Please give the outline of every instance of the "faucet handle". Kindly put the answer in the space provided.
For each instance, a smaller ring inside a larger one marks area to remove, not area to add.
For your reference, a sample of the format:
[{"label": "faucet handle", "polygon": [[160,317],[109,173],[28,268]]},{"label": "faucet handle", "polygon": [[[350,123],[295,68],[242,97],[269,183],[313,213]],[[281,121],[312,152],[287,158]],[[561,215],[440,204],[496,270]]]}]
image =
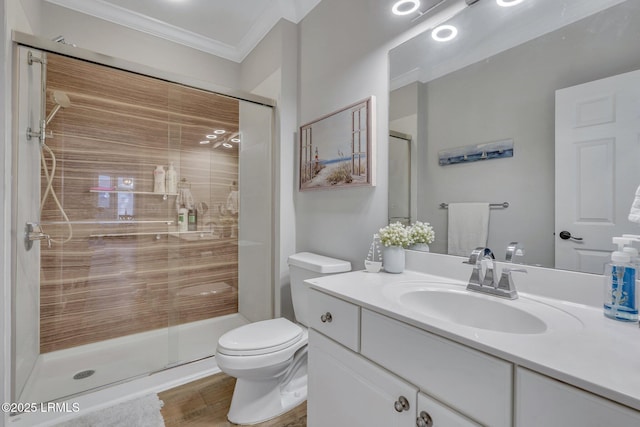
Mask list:
[{"label": "faucet handle", "polygon": [[502,274],[514,272],[528,273],[528,270],[524,268],[516,268],[506,267],[502,269]]},{"label": "faucet handle", "polygon": [[517,257],[521,257],[525,255],[525,252],[523,247],[517,242],[512,242],[508,245],[506,254],[505,259],[506,262],[514,262],[516,256]]},{"label": "faucet handle", "polygon": [[503,291],[509,295],[509,298],[513,299],[517,298],[517,292],[512,277],[511,272],[521,272],[526,274],[527,270],[523,268],[515,268],[505,267],[502,271],[500,279],[498,283],[497,288]]}]

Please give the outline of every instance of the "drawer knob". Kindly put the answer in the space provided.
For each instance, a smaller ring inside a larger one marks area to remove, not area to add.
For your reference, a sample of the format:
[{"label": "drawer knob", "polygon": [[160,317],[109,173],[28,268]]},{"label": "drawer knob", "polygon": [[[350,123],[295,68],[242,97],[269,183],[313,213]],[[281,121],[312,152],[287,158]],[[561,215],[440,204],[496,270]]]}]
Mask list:
[{"label": "drawer knob", "polygon": [[432,427],[433,425],[433,421],[429,414],[425,411],[421,411],[416,421],[416,426],[419,427]]},{"label": "drawer knob", "polygon": [[329,312],[326,313],[320,316],[320,318],[323,323],[331,323],[332,321],[332,314]]},{"label": "drawer knob", "polygon": [[404,396],[400,396],[397,401],[394,402],[394,409],[398,412],[408,411],[410,409],[410,405],[408,400]]}]

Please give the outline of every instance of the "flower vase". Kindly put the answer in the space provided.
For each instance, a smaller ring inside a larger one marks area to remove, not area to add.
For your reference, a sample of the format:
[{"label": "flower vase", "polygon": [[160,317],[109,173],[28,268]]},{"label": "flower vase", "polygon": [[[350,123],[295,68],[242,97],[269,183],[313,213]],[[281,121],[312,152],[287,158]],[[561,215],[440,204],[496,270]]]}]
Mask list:
[{"label": "flower vase", "polygon": [[430,251],[429,246],[428,244],[424,243],[414,243],[408,248],[411,250],[417,251],[428,252]]},{"label": "flower vase", "polygon": [[403,273],[405,266],[405,251],[403,247],[399,246],[389,246],[383,248],[383,263],[385,271],[389,273]]}]

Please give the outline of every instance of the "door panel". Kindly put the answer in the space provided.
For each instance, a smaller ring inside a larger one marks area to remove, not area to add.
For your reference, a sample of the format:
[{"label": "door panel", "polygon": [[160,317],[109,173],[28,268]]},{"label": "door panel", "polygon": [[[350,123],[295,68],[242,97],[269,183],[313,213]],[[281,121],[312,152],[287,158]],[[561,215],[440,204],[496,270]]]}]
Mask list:
[{"label": "door panel", "polygon": [[[555,267],[559,268],[601,274],[613,248],[611,238],[626,233],[638,233],[638,226],[628,221],[628,215],[637,187],[640,183],[640,170],[637,166],[640,153],[640,71],[636,71],[556,91],[556,192],[555,196],[556,218]],[[583,240],[560,238],[560,231],[569,231],[572,236]]]}]

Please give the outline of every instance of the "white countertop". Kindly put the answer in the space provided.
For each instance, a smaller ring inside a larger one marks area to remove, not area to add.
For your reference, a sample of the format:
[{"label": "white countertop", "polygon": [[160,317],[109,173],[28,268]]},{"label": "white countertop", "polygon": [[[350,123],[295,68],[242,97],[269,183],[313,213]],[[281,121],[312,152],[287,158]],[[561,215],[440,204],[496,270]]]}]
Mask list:
[{"label": "white countertop", "polygon": [[558,318],[570,320],[554,326],[552,322],[548,331],[538,334],[518,334],[479,329],[450,322],[408,309],[389,296],[393,286],[402,286],[399,282],[429,281],[463,290],[467,282],[407,270],[401,274],[377,273],[358,271],[308,280],[312,287],[363,307],[500,358],[636,409],[640,411],[640,329],[637,323],[626,323],[605,318],[601,309],[592,306],[520,292],[518,300],[504,302],[525,309],[537,306],[534,302],[543,303],[542,310],[558,311],[548,306],[557,308],[565,312]]}]

